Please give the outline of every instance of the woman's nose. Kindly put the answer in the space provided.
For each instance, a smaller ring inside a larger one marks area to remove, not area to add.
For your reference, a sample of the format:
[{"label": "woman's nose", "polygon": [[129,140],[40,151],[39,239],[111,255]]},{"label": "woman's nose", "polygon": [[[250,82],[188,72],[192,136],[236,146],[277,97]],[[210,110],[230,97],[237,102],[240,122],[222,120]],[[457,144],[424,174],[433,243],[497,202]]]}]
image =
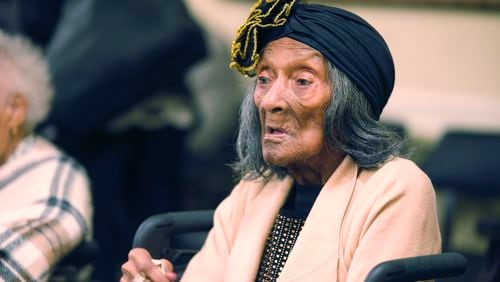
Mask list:
[{"label": "woman's nose", "polygon": [[262,97],[260,108],[264,110],[271,113],[277,113],[285,111],[287,107],[286,98],[287,92],[288,90],[285,82],[280,80],[276,80],[268,90]]}]

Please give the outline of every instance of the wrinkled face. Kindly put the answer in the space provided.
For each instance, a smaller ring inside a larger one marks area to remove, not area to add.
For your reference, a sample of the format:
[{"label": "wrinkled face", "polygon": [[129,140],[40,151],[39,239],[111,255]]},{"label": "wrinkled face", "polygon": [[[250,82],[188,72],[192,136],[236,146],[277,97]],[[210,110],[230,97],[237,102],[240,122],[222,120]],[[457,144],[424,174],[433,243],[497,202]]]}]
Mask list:
[{"label": "wrinkled face", "polygon": [[294,168],[304,166],[320,166],[328,156],[324,134],[323,123],[324,113],[331,100],[331,89],[329,81],[326,61],[319,52],[304,44],[295,40],[285,37],[269,43],[265,48],[257,68],[257,82],[254,94],[254,101],[259,113],[262,134],[261,138],[264,160],[269,164],[283,167]]}]

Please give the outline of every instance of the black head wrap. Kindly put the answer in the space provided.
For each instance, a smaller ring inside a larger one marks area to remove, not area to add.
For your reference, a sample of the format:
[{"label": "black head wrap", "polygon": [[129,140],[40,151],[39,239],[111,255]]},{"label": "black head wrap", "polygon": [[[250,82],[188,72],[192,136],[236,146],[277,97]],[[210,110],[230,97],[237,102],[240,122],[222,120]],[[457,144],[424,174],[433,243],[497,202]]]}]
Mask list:
[{"label": "black head wrap", "polygon": [[318,51],[337,68],[348,76],[351,80],[364,94],[368,100],[377,119],[378,119],[391,94],[394,83],[394,65],[390,51],[381,35],[369,24],[357,15],[339,8],[315,4],[295,4],[296,0],[281,1],[277,0],[262,0],[255,3],[247,20],[239,29],[231,50],[231,67],[246,75],[254,76],[260,52],[269,42],[284,37],[288,37],[308,45]]}]

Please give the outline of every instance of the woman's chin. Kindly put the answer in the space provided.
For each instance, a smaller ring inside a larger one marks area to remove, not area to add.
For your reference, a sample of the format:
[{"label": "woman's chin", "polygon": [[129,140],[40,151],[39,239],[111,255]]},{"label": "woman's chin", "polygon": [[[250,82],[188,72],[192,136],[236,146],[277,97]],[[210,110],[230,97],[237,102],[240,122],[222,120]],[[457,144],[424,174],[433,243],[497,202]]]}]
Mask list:
[{"label": "woman's chin", "polygon": [[288,161],[287,159],[280,156],[268,154],[264,154],[264,160],[267,164],[271,166],[286,167],[288,163]]}]

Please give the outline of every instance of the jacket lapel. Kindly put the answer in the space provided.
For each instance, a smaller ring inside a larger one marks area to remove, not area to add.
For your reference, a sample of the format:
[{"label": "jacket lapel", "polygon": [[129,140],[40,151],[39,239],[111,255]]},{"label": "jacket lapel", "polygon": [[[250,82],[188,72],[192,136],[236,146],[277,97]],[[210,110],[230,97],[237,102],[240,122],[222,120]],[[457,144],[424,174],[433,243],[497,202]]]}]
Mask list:
[{"label": "jacket lapel", "polygon": [[344,160],[328,180],[322,189],[315,202],[307,218],[303,228],[288,258],[285,266],[277,281],[333,281],[337,279],[336,274],[337,274],[340,234],[341,224],[350,199],[355,187],[357,172],[357,167],[350,157],[346,156]]},{"label": "jacket lapel", "polygon": [[243,218],[228,261],[227,271],[224,281],[255,281],[256,274],[264,246],[268,235],[272,227],[276,217],[286,198],[293,183],[293,179],[287,176],[284,180],[280,180],[275,177],[268,182],[262,182],[263,187],[248,186],[249,189],[261,189],[261,191],[248,208]]}]

